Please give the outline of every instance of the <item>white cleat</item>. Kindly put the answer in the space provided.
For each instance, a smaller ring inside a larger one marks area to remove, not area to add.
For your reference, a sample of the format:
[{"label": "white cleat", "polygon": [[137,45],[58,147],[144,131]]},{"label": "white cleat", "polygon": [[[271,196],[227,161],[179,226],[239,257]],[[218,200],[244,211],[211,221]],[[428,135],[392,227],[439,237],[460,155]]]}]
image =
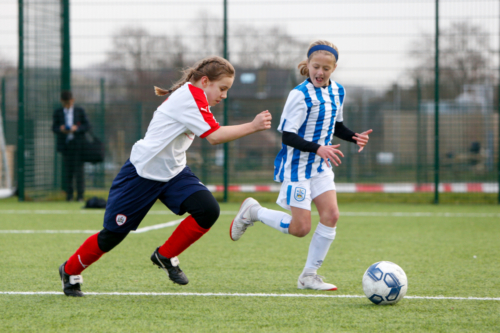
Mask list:
[{"label": "white cleat", "polygon": [[[230,234],[230,238],[234,241],[238,241],[245,232],[248,227],[253,226],[253,222],[257,221],[255,208],[261,208],[260,204],[253,198],[246,198],[243,202],[236,216],[232,222],[229,230]],[[253,214],[251,213],[253,209]]]},{"label": "white cleat", "polygon": [[299,277],[298,282],[297,284],[299,289],[309,289],[326,291],[330,291],[337,290],[337,288],[335,285],[327,283],[323,281],[323,277],[316,274],[301,274]]}]

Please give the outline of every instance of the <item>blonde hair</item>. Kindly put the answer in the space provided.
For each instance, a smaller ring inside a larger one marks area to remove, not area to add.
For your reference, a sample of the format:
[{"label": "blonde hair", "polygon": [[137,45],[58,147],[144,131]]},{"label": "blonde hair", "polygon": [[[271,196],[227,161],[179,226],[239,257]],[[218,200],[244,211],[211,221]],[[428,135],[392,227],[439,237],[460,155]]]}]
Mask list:
[{"label": "blonde hair", "polygon": [[163,96],[167,94],[170,94],[179,88],[188,81],[195,82],[201,79],[202,77],[207,76],[210,81],[216,81],[225,76],[232,77],[236,74],[234,68],[226,59],[216,56],[211,56],[213,57],[204,58],[192,67],[183,70],[183,77],[178,81],[168,90],[155,86],[154,88],[156,96]]},{"label": "blonde hair", "polygon": [[[333,63],[335,67],[337,60],[333,54],[327,51],[319,50],[314,52],[309,56],[307,60],[304,60],[299,63],[298,68],[300,72],[301,75],[304,76],[308,77],[309,75],[309,70],[307,66],[310,60],[313,56],[319,52],[321,52],[325,54],[330,55],[333,57]],[[333,48],[339,53],[338,48],[332,43],[328,41],[324,40],[319,40],[312,42],[309,46],[307,54],[311,48],[317,45],[324,45],[329,46]]]}]

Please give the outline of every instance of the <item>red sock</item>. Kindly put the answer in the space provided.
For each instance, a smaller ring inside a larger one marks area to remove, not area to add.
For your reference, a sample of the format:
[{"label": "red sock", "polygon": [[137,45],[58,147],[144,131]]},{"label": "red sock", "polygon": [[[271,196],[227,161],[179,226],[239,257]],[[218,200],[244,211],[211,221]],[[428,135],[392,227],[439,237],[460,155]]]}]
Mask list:
[{"label": "red sock", "polygon": [[68,260],[65,266],[65,272],[70,275],[80,275],[82,271],[96,261],[105,253],[99,248],[97,239],[99,232],[89,237],[80,247]]},{"label": "red sock", "polygon": [[211,229],[205,229],[199,226],[195,220],[190,214],[186,219],[182,221],[169,238],[158,250],[161,255],[168,258],[176,257],[180,254],[207,232]]}]

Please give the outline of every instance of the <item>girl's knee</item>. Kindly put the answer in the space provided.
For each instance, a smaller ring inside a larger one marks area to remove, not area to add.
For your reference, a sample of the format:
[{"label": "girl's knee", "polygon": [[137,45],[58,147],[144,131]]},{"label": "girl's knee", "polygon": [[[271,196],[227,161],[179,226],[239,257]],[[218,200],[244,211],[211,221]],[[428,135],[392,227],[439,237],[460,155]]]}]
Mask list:
[{"label": "girl's knee", "polygon": [[220,213],[220,208],[218,203],[211,193],[208,191],[198,191],[193,194],[184,201],[181,206],[182,210],[187,212],[192,215],[192,216],[201,228],[210,229],[219,217]]},{"label": "girl's knee", "polygon": [[209,221],[210,221],[212,225],[217,221],[220,215],[220,208],[219,204],[215,201],[216,202],[212,202],[212,204],[207,206],[205,210],[205,214],[204,214]]},{"label": "girl's knee", "polygon": [[329,227],[335,227],[340,216],[340,212],[337,210],[332,210],[327,213],[320,216],[320,219],[321,223]]},{"label": "girl's knee", "polygon": [[337,209],[332,215],[332,221],[335,225],[339,219],[340,215],[340,213]]},{"label": "girl's knee", "polygon": [[308,224],[299,224],[295,227],[293,231],[293,235],[297,237],[304,237],[310,233],[311,227],[310,223]]}]

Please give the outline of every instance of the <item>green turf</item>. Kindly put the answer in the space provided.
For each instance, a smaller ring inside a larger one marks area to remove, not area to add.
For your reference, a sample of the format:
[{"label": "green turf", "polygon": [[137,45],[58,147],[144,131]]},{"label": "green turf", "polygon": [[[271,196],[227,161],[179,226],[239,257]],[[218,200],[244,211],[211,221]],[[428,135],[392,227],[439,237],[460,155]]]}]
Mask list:
[{"label": "green turf", "polygon": [[[353,203],[357,203],[361,202],[366,203],[401,204],[434,204],[434,192],[400,193],[361,192],[359,192],[361,193],[338,193],[338,200],[340,204]],[[499,205],[499,197],[497,193],[483,193],[479,192],[459,193],[450,193],[446,192],[439,194],[439,203],[449,205],[460,205],[467,204],[482,205],[484,204]],[[251,195],[262,203],[275,203],[278,192],[255,192]],[[109,189],[88,189],[85,195],[86,199],[96,196],[103,198],[107,198]],[[249,193],[239,192],[229,192],[227,201],[231,203],[239,203],[247,197]],[[44,198],[43,201],[64,201],[65,197],[65,193],[61,191]],[[224,197],[224,192],[213,192],[216,199],[222,202]],[[31,197],[26,197],[25,201],[33,201]]]},{"label": "green turf", "polygon": [[[408,276],[408,296],[485,297],[500,298],[500,270],[498,265],[500,230],[500,210],[495,206],[342,204],[337,237],[319,273],[340,288],[335,292],[304,291],[296,289],[296,282],[304,264],[311,235],[301,239],[284,235],[259,223],[248,231],[240,241],[232,242],[228,235],[228,227],[239,204],[221,204],[222,215],[212,230],[179,257],[182,267],[191,281],[187,286],[173,285],[163,272],[152,265],[148,256],[173,232],[172,227],[129,236],[115,249],[104,256],[84,273],[83,292],[247,293],[290,294],[362,295],[361,278],[367,267],[376,261],[387,260],[400,264]],[[0,234],[0,291],[58,291],[60,295],[0,295],[0,332],[164,332],[358,332],[362,331],[399,332],[429,331],[438,332],[496,332],[500,326],[500,300],[442,300],[406,298],[394,306],[377,306],[362,298],[237,297],[230,296],[129,296],[89,295],[82,299],[67,298],[62,294],[57,269],[90,234]],[[0,200],[0,230],[100,230],[104,211],[81,210],[82,203],[19,203],[12,199]],[[140,227],[167,222],[180,218],[172,214],[160,215],[149,214]],[[394,216],[394,212],[414,213],[427,212],[433,216]],[[362,212],[376,213],[380,216],[351,216]],[[464,216],[446,217],[441,213],[460,213]],[[153,207],[154,212],[166,211],[158,204]],[[35,210],[53,211],[47,215]],[[316,224],[319,218],[314,214],[313,220]]]}]

